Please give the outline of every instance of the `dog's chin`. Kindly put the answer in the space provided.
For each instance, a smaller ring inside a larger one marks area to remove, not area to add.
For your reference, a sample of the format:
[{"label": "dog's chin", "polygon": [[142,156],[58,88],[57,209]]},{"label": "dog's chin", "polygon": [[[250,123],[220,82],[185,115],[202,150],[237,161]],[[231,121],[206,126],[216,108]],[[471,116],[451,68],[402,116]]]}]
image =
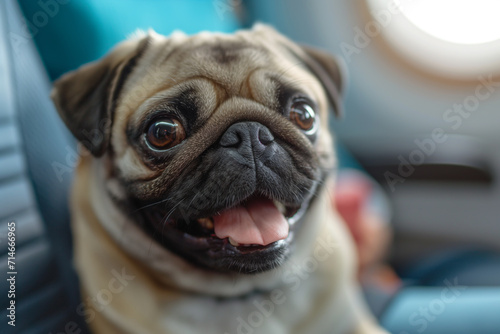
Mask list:
[{"label": "dog's chin", "polygon": [[[144,226],[151,236],[170,251],[185,259],[195,265],[204,269],[224,273],[256,274],[274,269],[284,263],[293,251],[295,237],[302,222],[302,218],[309,208],[310,198],[300,203],[292,205],[286,205],[262,195],[253,194],[235,205],[213,212],[202,217],[190,217],[185,215],[178,218],[173,218],[171,212],[155,208],[143,212]],[[242,211],[254,216],[263,217],[267,214],[281,223],[262,222],[261,229],[272,236],[262,235],[258,243],[238,242],[238,238],[242,238],[246,241],[253,239],[245,239],[245,233],[239,232],[235,235],[231,235],[231,231],[225,234],[217,230],[216,224],[225,224],[220,221],[233,219],[238,220],[242,217],[235,217],[234,211]]]}]

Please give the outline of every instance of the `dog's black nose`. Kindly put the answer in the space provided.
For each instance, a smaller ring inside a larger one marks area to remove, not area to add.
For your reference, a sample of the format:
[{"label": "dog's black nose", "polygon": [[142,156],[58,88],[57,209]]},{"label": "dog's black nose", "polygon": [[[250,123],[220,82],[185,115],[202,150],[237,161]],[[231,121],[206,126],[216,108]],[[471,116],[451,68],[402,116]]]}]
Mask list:
[{"label": "dog's black nose", "polygon": [[270,130],[262,124],[257,122],[240,122],[232,125],[228,128],[219,141],[220,146],[227,148],[236,148],[239,153],[245,156],[248,151],[258,155],[264,152],[267,146],[271,144],[274,140],[274,138]]}]

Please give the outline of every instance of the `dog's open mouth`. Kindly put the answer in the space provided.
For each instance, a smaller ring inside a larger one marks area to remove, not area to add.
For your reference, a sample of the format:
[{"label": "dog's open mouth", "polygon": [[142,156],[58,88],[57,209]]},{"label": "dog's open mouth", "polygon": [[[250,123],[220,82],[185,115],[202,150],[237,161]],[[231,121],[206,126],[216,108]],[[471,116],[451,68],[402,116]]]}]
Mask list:
[{"label": "dog's open mouth", "polygon": [[184,217],[176,219],[168,217],[168,213],[158,210],[151,210],[148,214],[149,225],[153,227],[155,238],[165,246],[178,254],[198,264],[212,269],[224,271],[228,270],[249,273],[264,271],[280,264],[288,255],[296,224],[300,219],[307,208],[307,204],[292,206],[258,195],[253,195],[234,206],[203,217]]}]

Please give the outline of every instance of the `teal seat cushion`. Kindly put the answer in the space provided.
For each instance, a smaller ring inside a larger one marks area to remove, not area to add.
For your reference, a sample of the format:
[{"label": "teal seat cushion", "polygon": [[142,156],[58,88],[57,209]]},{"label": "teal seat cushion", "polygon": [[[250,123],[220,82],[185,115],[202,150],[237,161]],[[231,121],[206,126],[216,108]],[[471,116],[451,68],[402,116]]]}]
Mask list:
[{"label": "teal seat cushion", "polygon": [[382,317],[381,322],[390,333],[403,334],[423,333],[428,334],[500,334],[500,288],[496,287],[487,288],[466,286],[457,282],[455,278],[448,278],[444,287],[419,287],[403,289],[389,306]]},{"label": "teal seat cushion", "polygon": [[203,0],[185,0],[179,1],[167,0],[18,0],[25,15],[27,27],[25,36],[13,36],[21,42],[29,37],[28,30],[32,34],[46,68],[52,80],[64,73],[90,61],[94,60],[104,55],[113,45],[127,37],[137,29],[147,30],[151,28],[162,34],[169,34],[175,30],[181,30],[190,34],[205,30],[225,32],[231,32],[239,27],[233,8],[224,0],[207,1]]}]

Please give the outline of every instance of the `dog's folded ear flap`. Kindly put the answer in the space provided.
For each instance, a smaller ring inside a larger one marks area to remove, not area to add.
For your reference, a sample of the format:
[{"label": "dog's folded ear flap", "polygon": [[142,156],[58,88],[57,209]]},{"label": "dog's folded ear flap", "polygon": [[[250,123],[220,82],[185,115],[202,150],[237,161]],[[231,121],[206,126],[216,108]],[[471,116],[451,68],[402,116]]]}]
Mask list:
[{"label": "dog's folded ear flap", "polygon": [[341,96],[345,89],[346,72],[346,67],[343,60],[319,49],[308,46],[301,45],[299,46],[278,33],[274,28],[265,24],[258,23],[254,25],[253,30],[255,33],[260,34],[260,38],[266,39],[272,43],[280,45],[290,52],[292,56],[298,59],[307,67],[310,72],[316,76],[321,83],[326,93],[330,104],[333,111],[338,118],[343,114],[343,107],[341,102]]},{"label": "dog's folded ear flap", "polygon": [[336,57],[328,53],[313,47],[301,45],[301,49],[303,50],[303,54],[299,55],[296,54],[304,63],[307,67],[319,80],[324,88],[333,111],[337,117],[343,116],[343,108],[341,96],[345,89],[345,85],[346,67],[342,59]]},{"label": "dog's folded ear flap", "polygon": [[109,94],[111,90],[112,79],[114,76],[116,69],[109,68],[109,64],[104,60],[103,60],[83,66],[75,71],[66,74],[55,82],[51,96],[58,111],[63,121],[76,138],[95,156],[101,156],[105,151],[109,142],[111,122],[109,108]]},{"label": "dog's folded ear flap", "polygon": [[137,41],[128,41],[121,44],[104,58],[81,67],[64,75],[55,82],[51,97],[63,121],[76,138],[95,156],[101,156],[105,152],[109,145],[114,105],[125,81],[135,64],[147,38],[143,38],[137,47]]}]

